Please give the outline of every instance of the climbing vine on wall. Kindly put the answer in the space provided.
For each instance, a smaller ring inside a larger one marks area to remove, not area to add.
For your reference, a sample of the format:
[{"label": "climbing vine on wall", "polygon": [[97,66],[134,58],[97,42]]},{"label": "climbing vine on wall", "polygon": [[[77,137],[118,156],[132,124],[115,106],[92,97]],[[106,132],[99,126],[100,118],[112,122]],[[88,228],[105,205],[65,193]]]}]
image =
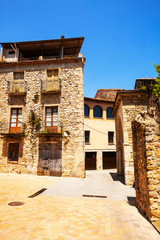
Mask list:
[{"label": "climbing vine on wall", "polygon": [[40,121],[41,123],[41,118],[37,117],[33,111],[31,109],[31,112],[29,116],[29,122],[33,128],[36,128],[34,129],[39,130],[41,126]]},{"label": "climbing vine on wall", "polygon": [[156,71],[158,74],[158,75],[155,81],[156,81],[156,82],[153,88],[153,91],[157,97],[160,97],[160,65],[156,65],[154,64]]}]

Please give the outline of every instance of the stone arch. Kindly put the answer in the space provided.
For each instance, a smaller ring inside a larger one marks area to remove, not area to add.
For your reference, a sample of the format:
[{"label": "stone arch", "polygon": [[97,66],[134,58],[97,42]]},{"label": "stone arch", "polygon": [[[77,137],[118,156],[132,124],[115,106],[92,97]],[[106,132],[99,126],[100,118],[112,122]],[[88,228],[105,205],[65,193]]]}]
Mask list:
[{"label": "stone arch", "polygon": [[116,155],[117,169],[117,173],[120,175],[124,175],[124,153],[123,144],[124,140],[123,137],[123,133],[122,122],[120,117],[119,116],[116,122],[116,149],[117,147],[116,152],[117,150]]}]

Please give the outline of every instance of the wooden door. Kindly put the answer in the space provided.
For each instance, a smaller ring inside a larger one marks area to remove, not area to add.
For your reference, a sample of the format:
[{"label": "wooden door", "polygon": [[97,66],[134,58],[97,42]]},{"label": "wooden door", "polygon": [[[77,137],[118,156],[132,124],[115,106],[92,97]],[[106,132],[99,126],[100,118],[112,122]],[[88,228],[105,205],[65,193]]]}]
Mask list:
[{"label": "wooden door", "polygon": [[10,128],[10,133],[20,133],[21,129],[22,119],[22,109],[20,108],[13,108],[15,109],[11,109],[11,113]]},{"label": "wooden door", "polygon": [[39,167],[44,169],[45,170],[44,173],[46,175],[56,176],[60,176],[62,172],[62,162],[61,164],[62,148],[61,143],[43,143],[39,144]]},{"label": "wooden door", "polygon": [[9,143],[8,158],[9,161],[18,161],[19,153],[19,143]]}]

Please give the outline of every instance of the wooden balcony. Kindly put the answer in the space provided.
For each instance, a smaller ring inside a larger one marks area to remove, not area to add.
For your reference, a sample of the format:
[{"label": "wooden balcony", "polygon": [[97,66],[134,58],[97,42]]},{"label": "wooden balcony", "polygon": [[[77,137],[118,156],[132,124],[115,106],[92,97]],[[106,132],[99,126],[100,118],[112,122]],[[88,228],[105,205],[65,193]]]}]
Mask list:
[{"label": "wooden balcony", "polygon": [[55,93],[59,93],[60,91],[60,83],[59,79],[57,80],[52,81],[54,82],[49,82],[46,80],[41,82],[41,89],[42,93],[46,94]]},{"label": "wooden balcony", "polygon": [[14,83],[14,81],[8,81],[7,86],[7,93],[10,95],[26,95],[27,87],[27,83],[25,81],[21,81],[17,84]]}]

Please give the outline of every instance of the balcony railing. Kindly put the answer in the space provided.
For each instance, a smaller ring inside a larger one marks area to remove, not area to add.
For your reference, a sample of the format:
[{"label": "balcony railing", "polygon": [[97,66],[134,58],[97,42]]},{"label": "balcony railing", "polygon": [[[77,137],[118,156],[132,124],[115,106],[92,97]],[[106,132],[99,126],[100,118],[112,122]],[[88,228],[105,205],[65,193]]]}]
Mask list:
[{"label": "balcony railing", "polygon": [[25,81],[21,81],[17,83],[14,83],[14,81],[8,81],[7,89],[7,93],[12,94],[25,94],[27,90],[27,83]]},{"label": "balcony railing", "polygon": [[60,92],[60,83],[59,79],[57,80],[52,81],[54,82],[50,82],[46,80],[41,82],[41,86],[42,92],[46,93],[49,92]]}]

